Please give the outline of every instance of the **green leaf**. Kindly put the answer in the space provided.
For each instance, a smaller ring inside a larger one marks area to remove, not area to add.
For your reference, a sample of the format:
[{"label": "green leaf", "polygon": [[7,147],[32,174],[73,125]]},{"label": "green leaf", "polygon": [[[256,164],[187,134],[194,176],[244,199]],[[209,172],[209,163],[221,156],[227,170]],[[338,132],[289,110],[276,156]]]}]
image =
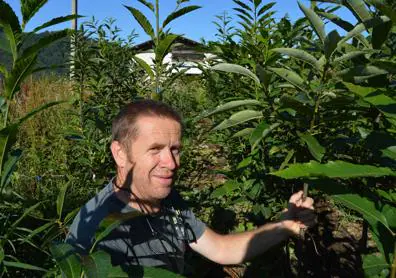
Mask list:
[{"label": "green leaf", "polygon": [[38,208],[42,203],[43,202],[39,202],[35,204],[24,210],[23,214],[13,223],[12,222],[11,228],[6,232],[9,233],[18,226],[21,221],[32,212]]},{"label": "green leaf", "polygon": [[245,10],[241,8],[234,8],[232,9],[240,13],[246,17],[246,20],[247,18],[250,22],[254,20],[253,16],[248,12]]},{"label": "green leaf", "polygon": [[38,113],[53,106],[59,105],[60,104],[67,103],[67,101],[52,101],[54,102],[49,102],[39,107],[32,110],[27,113],[21,118],[17,120],[17,125],[19,125]]},{"label": "green leaf", "polygon": [[345,21],[336,15],[334,14],[328,13],[321,11],[317,11],[318,14],[324,17],[343,29],[348,32],[352,30],[354,27],[355,26],[347,21]]},{"label": "green leaf", "polygon": [[345,5],[348,7],[358,20],[360,22],[364,22],[372,18],[371,17],[371,16],[365,5],[364,1],[360,0],[344,0]]},{"label": "green leaf", "polygon": [[[108,278],[128,278],[133,277],[131,272],[131,275],[127,274],[129,273],[124,272],[122,268],[119,266],[115,267],[112,267],[110,270],[110,272],[107,277]],[[133,273],[137,274],[140,272],[135,272]]]},{"label": "green leaf", "polygon": [[18,34],[22,33],[22,30],[20,26],[18,18],[13,10],[7,3],[2,0],[0,0],[0,11],[1,9],[0,18],[0,26],[6,27],[4,26],[8,25],[10,26],[12,32]]},{"label": "green leaf", "polygon": [[374,6],[385,15],[389,17],[395,24],[396,22],[396,11],[390,7],[391,6],[385,4],[383,0],[365,0]]},{"label": "green leaf", "polygon": [[138,1],[149,9],[153,12],[155,11],[154,9],[154,5],[150,2],[145,0],[138,0]]},{"label": "green leaf", "polygon": [[382,207],[381,212],[384,216],[385,217],[387,222],[390,229],[395,230],[396,230],[396,207],[386,204]]},{"label": "green leaf", "polygon": [[390,158],[394,160],[396,160],[396,146],[391,146],[385,149],[381,150],[383,156]]},{"label": "green leaf", "polygon": [[322,159],[326,151],[326,149],[322,146],[320,144],[314,136],[307,132],[308,133],[301,133],[297,131],[298,136],[306,143],[310,152],[314,158],[320,162],[321,162]]},{"label": "green leaf", "polygon": [[247,5],[241,1],[237,0],[233,0],[234,4],[235,3],[244,9],[248,11],[253,12],[253,10]]},{"label": "green leaf", "polygon": [[35,229],[29,233],[27,237],[26,236],[22,242],[23,243],[29,241],[35,236],[47,230],[53,226],[57,224],[55,220],[53,220]]},{"label": "green leaf", "polygon": [[220,63],[212,67],[212,70],[222,71],[224,72],[241,74],[245,76],[249,77],[253,80],[258,84],[260,84],[260,81],[256,75],[249,70],[239,65],[226,63]]},{"label": "green leaf", "polygon": [[[374,254],[371,254],[367,255],[363,255],[363,269],[366,277],[374,277],[378,275],[385,269],[390,267],[390,266],[386,261],[383,255],[382,254],[378,255]],[[377,276],[380,277],[382,276]]]},{"label": "green leaf", "polygon": [[396,100],[395,100],[380,92],[377,92],[377,88],[372,88],[360,86],[345,82],[342,83],[347,87],[349,91],[363,98],[363,100],[369,103],[374,106],[379,110],[387,117],[396,118]]},{"label": "green leaf", "polygon": [[6,171],[5,164],[8,158],[9,152],[12,146],[15,144],[16,140],[16,136],[18,128],[18,126],[16,125],[10,125],[0,130],[0,157],[1,155],[0,164],[0,169],[2,177],[4,175]]},{"label": "green leaf", "polygon": [[75,15],[66,15],[68,16],[63,16],[54,18],[35,28],[32,32],[35,33],[49,27],[65,22],[78,18],[80,18],[83,16]]},{"label": "green leaf", "polygon": [[296,73],[293,71],[286,69],[282,68],[278,68],[268,67],[268,69],[287,81],[294,86],[298,88],[303,91],[307,90],[306,89],[305,83],[303,79]]},{"label": "green leaf", "polygon": [[259,17],[267,11],[271,9],[276,3],[277,2],[271,2],[263,6],[260,9],[257,13],[257,17]]},{"label": "green leaf", "polygon": [[63,208],[65,197],[66,192],[68,187],[68,184],[64,184],[60,189],[60,190],[58,194],[56,204],[57,210],[58,220],[60,220],[62,216]]},{"label": "green leaf", "polygon": [[155,38],[154,30],[148,19],[146,18],[144,14],[137,9],[134,8],[129,6],[124,5],[131,13],[135,19],[139,24],[145,32],[146,34],[150,36],[153,41]]},{"label": "green leaf", "polygon": [[336,58],[333,60],[333,64],[337,64],[344,61],[348,61],[355,58],[363,55],[369,53],[366,51],[356,50],[358,51],[352,51],[345,54],[341,56]]},{"label": "green leaf", "polygon": [[370,165],[361,165],[353,164],[348,162],[340,161],[330,161],[325,164],[321,164],[315,161],[311,161],[307,163],[300,163],[292,164],[289,168],[271,173],[273,175],[275,175],[285,179],[308,178],[318,178],[322,177],[346,179],[364,177],[375,177],[392,176],[396,176],[396,172],[392,171],[390,168],[384,167],[378,167]]},{"label": "green leaf", "polygon": [[305,7],[302,3],[298,1],[298,5],[310,22],[312,27],[322,43],[323,45],[325,40],[326,35],[323,22],[320,18],[312,9]]},{"label": "green leaf", "polygon": [[351,209],[360,213],[365,219],[378,222],[389,228],[387,221],[385,217],[377,208],[376,203],[369,199],[358,194],[346,193],[347,194],[331,195],[336,201],[340,202],[344,205]]},{"label": "green leaf", "polygon": [[77,255],[75,249],[71,245],[64,243],[61,244],[53,245],[49,248],[52,255],[53,255],[58,265],[64,274],[69,278],[80,278],[82,269],[80,261]]},{"label": "green leaf", "polygon": [[359,66],[352,67],[338,72],[337,75],[340,77],[344,79],[342,80],[349,82],[353,81],[356,82],[362,81],[374,76],[383,75],[388,73],[387,71],[374,66],[368,65],[357,65]]},{"label": "green leaf", "polygon": [[162,27],[163,25],[163,29],[171,22],[176,19],[180,17],[193,11],[202,8],[199,6],[194,5],[192,6],[187,6],[176,11],[168,15],[166,19],[164,21]]},{"label": "green leaf", "polygon": [[133,57],[133,58],[138,65],[147,73],[151,80],[154,80],[155,76],[153,71],[149,64],[148,64],[142,59],[136,56]]},{"label": "green leaf", "polygon": [[259,124],[253,132],[249,140],[251,145],[252,145],[252,150],[254,150],[261,141],[271,132],[280,125],[279,123],[275,123],[270,126],[268,124],[267,126],[265,122],[263,122]]},{"label": "green leaf", "polygon": [[5,66],[4,65],[0,65],[0,73],[1,73],[7,76],[8,74],[8,72]]},{"label": "green leaf", "polygon": [[263,116],[261,111],[249,110],[244,110],[238,112],[234,114],[228,119],[225,120],[215,127],[214,127],[212,131],[221,130],[249,121],[255,119],[262,118],[262,116]]},{"label": "green leaf", "polygon": [[208,117],[212,115],[231,110],[238,107],[245,106],[251,106],[249,105],[256,106],[261,106],[261,102],[257,100],[249,99],[244,99],[246,100],[241,100],[231,101],[227,103],[218,106],[213,110],[208,112],[204,112],[202,116],[201,116],[198,118]]},{"label": "green leaf", "polygon": [[5,255],[3,247],[0,245],[0,265],[1,265],[5,257]]},{"label": "green leaf", "polygon": [[255,128],[245,128],[241,130],[232,135],[233,138],[241,137],[250,136],[254,129]]},{"label": "green leaf", "polygon": [[372,33],[372,37],[371,39],[372,45],[374,49],[381,49],[382,46],[387,39],[390,32],[392,28],[392,23],[393,22],[390,21],[374,26]]},{"label": "green leaf", "polygon": [[24,79],[32,72],[37,59],[37,56],[31,56],[24,59],[18,59],[15,64],[15,65],[12,69],[7,78],[5,78],[4,85],[4,97],[8,99],[9,100],[13,99],[14,96],[17,91],[19,91],[21,83],[25,80]]},{"label": "green leaf", "polygon": [[111,262],[111,258],[109,254],[103,251],[99,251],[94,253],[87,256],[82,257],[83,265],[83,270],[87,277],[105,277],[107,278],[111,270],[112,266]]},{"label": "green leaf", "polygon": [[172,34],[168,34],[165,38],[160,40],[159,43],[159,44],[155,49],[155,58],[157,64],[158,62],[161,66],[163,62],[163,60],[167,54],[168,54],[171,47],[179,36],[179,35]]},{"label": "green leaf", "polygon": [[215,190],[214,190],[210,196],[212,198],[219,198],[225,196],[230,196],[233,192],[241,187],[241,184],[234,180],[228,180],[221,186]]},{"label": "green leaf", "polygon": [[96,232],[95,235],[95,241],[92,246],[90,252],[91,254],[95,249],[96,245],[107,236],[123,222],[127,220],[129,220],[142,215],[143,214],[139,211],[135,211],[128,213],[116,214],[110,215],[103,219],[99,225],[99,227]]},{"label": "green leaf", "polygon": [[381,16],[379,17],[371,18],[363,23],[357,24],[354,28],[354,29],[347,33],[345,37],[344,37],[338,42],[338,46],[337,47],[339,48],[346,42],[350,39],[360,34],[364,31],[368,30],[368,29],[382,24],[389,21],[389,18],[385,16]]},{"label": "green leaf", "polygon": [[39,51],[45,48],[54,42],[65,37],[67,37],[69,31],[70,30],[66,29],[60,31],[52,32],[40,39],[32,45],[26,48],[23,52],[21,56],[21,59],[25,59],[30,56],[34,56],[38,55]]},{"label": "green leaf", "polygon": [[322,69],[320,65],[318,60],[313,56],[307,52],[303,50],[290,48],[275,48],[270,50],[284,55],[285,55],[298,59],[313,66],[316,70],[321,71]]},{"label": "green leaf", "polygon": [[324,43],[324,50],[325,56],[328,60],[329,59],[337,48],[338,43],[341,39],[341,37],[336,30],[332,30],[326,37]]},{"label": "green leaf", "polygon": [[249,156],[245,158],[240,162],[239,162],[237,166],[237,170],[239,170],[245,168],[249,166],[253,163],[253,159],[252,156]]},{"label": "green leaf", "polygon": [[11,175],[12,174],[14,169],[22,154],[22,150],[16,149],[18,150],[14,150],[7,153],[7,158],[5,162],[4,163],[3,168],[1,172],[1,174],[0,195],[3,190],[9,183]]},{"label": "green leaf", "polygon": [[26,25],[33,16],[49,1],[47,0],[21,0],[21,10],[23,22],[22,25],[24,29]]},{"label": "green leaf", "polygon": [[10,267],[24,269],[38,271],[47,272],[48,270],[43,268],[28,264],[19,262],[3,261],[3,264],[8,267]]},{"label": "green leaf", "polygon": [[12,9],[7,3],[2,0],[0,0],[0,26],[3,30],[6,36],[10,46],[9,49],[10,49],[13,56],[14,61],[16,60],[17,56],[17,47],[22,30],[20,26],[18,18]]},{"label": "green leaf", "polygon": [[255,148],[259,141],[261,141],[264,131],[269,128],[270,125],[267,122],[263,121],[262,122],[258,124],[251,134],[249,141],[253,149]]}]

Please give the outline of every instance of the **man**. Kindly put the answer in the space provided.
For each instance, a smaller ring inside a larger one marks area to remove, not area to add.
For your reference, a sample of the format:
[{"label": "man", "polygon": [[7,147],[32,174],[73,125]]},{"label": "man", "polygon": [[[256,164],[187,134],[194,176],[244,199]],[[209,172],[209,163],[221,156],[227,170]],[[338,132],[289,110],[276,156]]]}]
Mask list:
[{"label": "man", "polygon": [[284,214],[284,220],[264,225],[255,230],[238,234],[220,235],[212,230],[195,217],[172,187],[173,180],[180,163],[181,138],[182,132],[181,118],[173,109],[162,103],[149,100],[144,100],[127,105],[113,121],[111,151],[117,167],[117,175],[107,186],[84,206],[75,218],[66,241],[83,252],[89,252],[93,244],[95,232],[103,219],[110,216],[115,217],[140,215],[126,220],[104,239],[98,243],[97,247],[111,253],[112,264],[126,267],[130,265],[161,266],[176,272],[183,272],[183,260],[185,249],[187,244],[194,250],[209,259],[220,264],[238,264],[262,253],[292,235],[298,235],[301,229],[314,225],[313,202],[312,198],[303,198],[302,191],[292,195],[289,201],[289,208]]}]

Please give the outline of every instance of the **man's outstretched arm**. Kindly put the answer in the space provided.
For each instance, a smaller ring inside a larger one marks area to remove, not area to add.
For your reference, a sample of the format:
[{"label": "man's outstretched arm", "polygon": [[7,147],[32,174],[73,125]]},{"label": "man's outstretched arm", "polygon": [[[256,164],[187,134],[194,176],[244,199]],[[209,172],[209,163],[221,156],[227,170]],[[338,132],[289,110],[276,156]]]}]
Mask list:
[{"label": "man's outstretched arm", "polygon": [[215,232],[208,227],[196,243],[189,244],[192,249],[211,260],[220,264],[239,264],[265,252],[272,247],[285,240],[292,235],[298,235],[301,228],[305,228],[314,225],[315,221],[315,216],[313,212],[313,201],[310,197],[303,200],[302,195],[302,191],[292,195],[289,201],[289,206],[284,215],[284,219],[278,222],[270,223],[264,225],[254,230],[236,234],[222,235]]}]

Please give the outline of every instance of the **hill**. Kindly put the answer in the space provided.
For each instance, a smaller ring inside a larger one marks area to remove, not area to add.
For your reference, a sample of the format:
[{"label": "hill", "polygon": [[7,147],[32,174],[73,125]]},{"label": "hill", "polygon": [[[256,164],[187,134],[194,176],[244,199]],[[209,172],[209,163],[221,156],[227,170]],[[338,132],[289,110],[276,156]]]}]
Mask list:
[{"label": "hill", "polygon": [[[70,38],[64,38],[55,42],[48,47],[44,49],[39,53],[37,67],[50,67],[55,65],[58,66],[44,71],[40,74],[48,74],[65,75],[68,73],[68,69],[67,64],[70,51]],[[4,34],[0,28],[0,64],[6,65],[8,69],[11,65],[12,61],[12,57],[10,53],[6,51],[4,45],[7,45],[8,43]],[[35,34],[28,40],[26,46],[28,46],[32,44],[41,38],[45,36],[51,32],[42,32],[44,33]]]}]

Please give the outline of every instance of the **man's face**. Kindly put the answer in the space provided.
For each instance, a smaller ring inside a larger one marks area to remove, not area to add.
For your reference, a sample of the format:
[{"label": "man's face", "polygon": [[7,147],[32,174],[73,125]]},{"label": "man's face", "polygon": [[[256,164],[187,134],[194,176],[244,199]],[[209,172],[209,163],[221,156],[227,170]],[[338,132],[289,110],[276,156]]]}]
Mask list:
[{"label": "man's face", "polygon": [[127,168],[132,168],[132,191],[143,200],[160,200],[165,198],[170,192],[176,170],[179,168],[180,162],[181,136],[181,126],[177,121],[167,118],[145,116],[138,118],[137,123],[138,131],[137,137],[131,140],[128,153],[128,158],[129,164]]}]

